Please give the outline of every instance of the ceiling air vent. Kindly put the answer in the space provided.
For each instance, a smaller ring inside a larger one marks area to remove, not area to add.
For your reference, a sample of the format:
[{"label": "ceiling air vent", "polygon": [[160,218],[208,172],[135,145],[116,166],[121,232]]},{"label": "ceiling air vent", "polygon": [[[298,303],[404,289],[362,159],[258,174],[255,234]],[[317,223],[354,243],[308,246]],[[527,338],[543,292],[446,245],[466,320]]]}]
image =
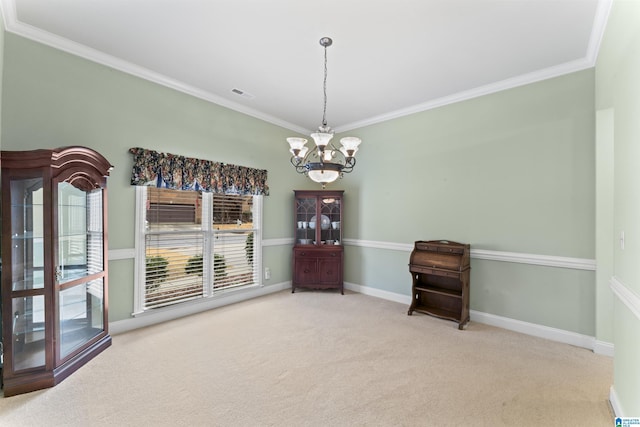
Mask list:
[{"label": "ceiling air vent", "polygon": [[255,96],[251,94],[240,89],[234,88],[230,91],[237,95],[241,96],[248,99],[252,99],[256,97]]}]

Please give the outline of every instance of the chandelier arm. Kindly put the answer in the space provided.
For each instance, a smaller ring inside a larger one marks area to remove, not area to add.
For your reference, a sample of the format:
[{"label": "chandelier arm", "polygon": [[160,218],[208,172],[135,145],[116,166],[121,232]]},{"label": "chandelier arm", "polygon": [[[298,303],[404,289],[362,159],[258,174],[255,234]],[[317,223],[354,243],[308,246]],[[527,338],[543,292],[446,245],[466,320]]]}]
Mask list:
[{"label": "chandelier arm", "polygon": [[347,159],[345,163],[344,167],[342,170],[342,172],[347,173],[353,172],[352,171],[355,166],[356,162],[356,161],[355,157],[350,157],[352,158]]}]

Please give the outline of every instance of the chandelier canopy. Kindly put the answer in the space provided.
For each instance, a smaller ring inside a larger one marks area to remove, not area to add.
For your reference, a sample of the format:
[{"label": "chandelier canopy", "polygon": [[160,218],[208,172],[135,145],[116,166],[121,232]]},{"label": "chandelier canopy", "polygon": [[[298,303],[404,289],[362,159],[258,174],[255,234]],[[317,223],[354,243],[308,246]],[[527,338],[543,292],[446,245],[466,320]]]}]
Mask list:
[{"label": "chandelier canopy", "polygon": [[290,160],[297,172],[305,174],[312,180],[321,184],[323,188],[343,175],[352,171],[356,163],[355,154],[362,139],[355,137],[344,137],[340,139],[341,147],[336,148],[331,141],[334,135],[333,131],[327,124],[326,117],[327,95],[327,47],[332,46],[332,39],[328,37],[322,37],[319,42],[324,48],[324,73],[323,90],[324,98],[322,123],[317,132],[311,134],[316,147],[310,150],[306,147],[307,139],[299,137],[291,137],[287,138],[292,156]]}]

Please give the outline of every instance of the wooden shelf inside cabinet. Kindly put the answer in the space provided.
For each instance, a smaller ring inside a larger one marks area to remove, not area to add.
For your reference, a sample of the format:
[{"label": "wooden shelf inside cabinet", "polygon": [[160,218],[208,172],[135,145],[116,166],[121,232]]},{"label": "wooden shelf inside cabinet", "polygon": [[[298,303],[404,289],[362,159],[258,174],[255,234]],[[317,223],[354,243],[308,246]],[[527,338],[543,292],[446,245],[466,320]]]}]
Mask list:
[{"label": "wooden shelf inside cabinet", "polygon": [[414,311],[457,322],[460,330],[469,322],[469,288],[470,266],[470,245],[444,240],[434,240],[430,241],[416,241],[410,257],[409,269],[412,276],[412,301],[407,314],[411,316]]}]

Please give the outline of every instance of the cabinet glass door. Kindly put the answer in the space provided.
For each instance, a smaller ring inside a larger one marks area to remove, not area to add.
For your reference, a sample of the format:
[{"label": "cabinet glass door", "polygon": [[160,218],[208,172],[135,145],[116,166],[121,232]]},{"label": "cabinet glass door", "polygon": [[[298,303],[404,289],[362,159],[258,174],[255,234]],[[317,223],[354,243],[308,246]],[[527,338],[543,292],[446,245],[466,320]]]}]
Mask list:
[{"label": "cabinet glass door", "polygon": [[316,226],[321,227],[317,222],[316,214],[317,206],[317,201],[316,197],[300,197],[296,199],[296,213],[295,217],[296,225],[296,244],[316,244]]},{"label": "cabinet glass door", "polygon": [[102,190],[98,189],[87,193],[66,182],[58,183],[58,262],[56,268],[57,282],[61,284],[103,271],[103,260],[102,203]]},{"label": "cabinet glass door", "polygon": [[58,301],[60,358],[63,359],[104,331],[104,279],[101,274],[104,270],[103,217],[103,201],[102,188],[86,192],[66,182],[60,182],[58,186],[58,231],[56,276],[57,284],[60,288]]},{"label": "cabinet glass door", "polygon": [[11,205],[11,307],[11,350],[12,370],[16,371],[38,367],[45,365],[45,315],[44,292],[44,231],[43,178],[26,178],[10,180]]},{"label": "cabinet glass door", "polygon": [[337,197],[323,197],[320,203],[321,219],[322,217],[321,228],[321,241],[325,244],[340,244],[341,238],[341,198]]},{"label": "cabinet glass door", "polygon": [[42,289],[44,285],[44,267],[43,186],[43,180],[39,178],[32,178],[28,179],[13,179],[10,184],[11,190],[11,261],[12,290],[17,291],[35,289]]}]

